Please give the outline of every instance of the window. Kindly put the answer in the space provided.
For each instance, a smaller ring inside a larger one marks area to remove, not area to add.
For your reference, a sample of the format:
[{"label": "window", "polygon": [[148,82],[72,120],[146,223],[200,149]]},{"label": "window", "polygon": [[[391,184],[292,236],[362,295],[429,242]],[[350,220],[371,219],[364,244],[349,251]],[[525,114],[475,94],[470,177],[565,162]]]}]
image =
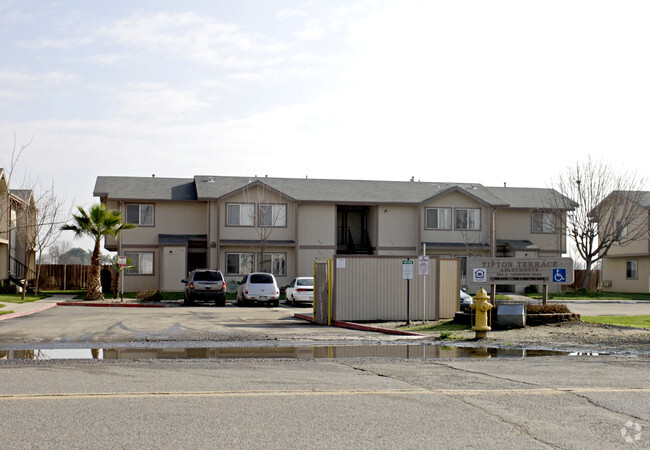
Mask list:
[{"label": "window", "polygon": [[264,272],[272,273],[273,275],[284,276],[286,275],[286,254],[282,253],[264,253],[262,259],[262,263],[261,270]]},{"label": "window", "polygon": [[532,212],[532,233],[553,233],[556,231],[555,222],[555,214],[548,212]]},{"label": "window", "polygon": [[227,226],[253,226],[255,214],[254,209],[254,204],[227,204]]},{"label": "window", "polygon": [[236,275],[247,274],[253,272],[253,261],[254,257],[253,253],[226,253],[226,273],[229,275]]},{"label": "window", "polygon": [[426,218],[425,229],[436,229],[451,230],[451,208],[426,208]]},{"label": "window", "polygon": [[626,278],[629,279],[637,279],[637,260],[630,260],[626,261]]},{"label": "window", "polygon": [[457,208],[455,212],[455,218],[456,226],[455,224],[457,230],[480,230],[480,209],[471,209]]},{"label": "window", "polygon": [[263,204],[259,206],[259,225],[263,227],[286,227],[286,205],[267,205]]},{"label": "window", "polygon": [[125,270],[127,274],[131,274],[150,275],[154,273],[153,266],[154,255],[153,252],[145,252],[141,253],[125,253],[128,262],[130,259],[130,264],[134,268]]},{"label": "window", "polygon": [[154,226],[154,205],[150,204],[126,204],[126,221],[133,224],[140,226]]},{"label": "window", "polygon": [[617,235],[619,240],[626,237],[628,233],[627,225],[626,225],[624,221],[617,221],[616,225],[616,229]]}]

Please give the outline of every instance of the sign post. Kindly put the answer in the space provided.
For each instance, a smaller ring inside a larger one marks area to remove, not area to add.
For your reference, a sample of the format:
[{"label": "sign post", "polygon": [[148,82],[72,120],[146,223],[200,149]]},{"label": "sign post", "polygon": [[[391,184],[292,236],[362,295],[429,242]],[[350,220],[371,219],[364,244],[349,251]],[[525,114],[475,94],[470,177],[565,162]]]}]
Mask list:
[{"label": "sign post", "polygon": [[[429,256],[423,255],[418,257],[419,275],[423,277],[423,320],[422,318],[423,324],[426,320],[426,278],[429,274]],[[424,244],[424,252],[426,252],[426,244]]]},{"label": "sign post", "polygon": [[118,256],[118,263],[120,270],[121,273],[120,278],[120,299],[123,300],[124,296],[124,289],[123,285],[124,271],[128,263],[127,262],[127,257],[125,256]]},{"label": "sign post", "polygon": [[406,297],[407,301],[406,316],[406,324],[409,325],[411,324],[410,319],[410,280],[412,280],[414,276],[414,261],[409,258],[402,261],[402,279],[407,280],[407,293]]}]

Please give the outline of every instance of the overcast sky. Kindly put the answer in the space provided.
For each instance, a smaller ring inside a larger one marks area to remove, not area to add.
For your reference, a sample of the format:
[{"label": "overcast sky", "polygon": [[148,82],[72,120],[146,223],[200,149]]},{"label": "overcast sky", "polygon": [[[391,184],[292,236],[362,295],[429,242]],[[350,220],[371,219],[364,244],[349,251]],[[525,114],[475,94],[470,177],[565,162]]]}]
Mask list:
[{"label": "overcast sky", "polygon": [[404,180],[476,182],[486,185],[544,187],[570,164],[592,154],[645,176],[650,158],[650,1],[352,1],[236,0],[228,1],[63,1],[1,0],[0,5],[0,158],[8,166],[15,136],[21,144],[32,141],[19,166],[31,179],[54,185],[72,204],[90,206],[97,175],[181,177],[224,175]]}]

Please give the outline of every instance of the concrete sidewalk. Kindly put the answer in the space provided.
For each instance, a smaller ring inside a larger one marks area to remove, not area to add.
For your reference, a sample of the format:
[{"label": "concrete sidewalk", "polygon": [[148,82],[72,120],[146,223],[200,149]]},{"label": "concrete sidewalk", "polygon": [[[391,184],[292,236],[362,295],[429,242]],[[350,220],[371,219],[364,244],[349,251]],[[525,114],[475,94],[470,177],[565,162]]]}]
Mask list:
[{"label": "concrete sidewalk", "polygon": [[0,321],[6,320],[31,314],[54,307],[59,302],[71,300],[74,296],[62,294],[63,295],[56,295],[40,300],[24,303],[10,303],[0,302],[0,305],[5,305],[0,310],[7,311],[13,311],[13,313],[0,315]]}]

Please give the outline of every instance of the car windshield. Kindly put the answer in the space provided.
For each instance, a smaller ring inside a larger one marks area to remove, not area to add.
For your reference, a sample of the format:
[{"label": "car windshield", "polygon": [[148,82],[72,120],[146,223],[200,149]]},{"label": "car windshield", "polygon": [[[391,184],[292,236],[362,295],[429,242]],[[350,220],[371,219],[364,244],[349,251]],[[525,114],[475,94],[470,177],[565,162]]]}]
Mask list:
[{"label": "car windshield", "polygon": [[312,280],[314,279],[299,279],[296,284],[299,286],[313,286],[314,281]]},{"label": "car windshield", "polygon": [[272,275],[268,274],[252,274],[250,277],[250,283],[261,284],[273,284],[273,279]]},{"label": "car windshield", "polygon": [[221,275],[219,272],[213,271],[205,271],[201,272],[196,272],[194,276],[194,280],[197,281],[221,281],[222,279]]}]

